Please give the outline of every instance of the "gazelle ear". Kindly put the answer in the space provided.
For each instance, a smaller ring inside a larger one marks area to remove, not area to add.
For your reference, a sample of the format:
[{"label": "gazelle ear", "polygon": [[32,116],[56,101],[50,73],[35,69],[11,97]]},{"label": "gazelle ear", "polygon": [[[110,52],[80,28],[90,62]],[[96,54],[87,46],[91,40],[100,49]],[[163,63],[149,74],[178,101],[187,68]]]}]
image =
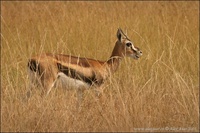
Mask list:
[{"label": "gazelle ear", "polygon": [[127,38],[127,37],[123,32],[120,27],[117,32],[117,37],[120,42],[122,41],[122,38]]},{"label": "gazelle ear", "polygon": [[121,42],[122,34],[120,27],[117,32],[117,37],[120,42]]}]

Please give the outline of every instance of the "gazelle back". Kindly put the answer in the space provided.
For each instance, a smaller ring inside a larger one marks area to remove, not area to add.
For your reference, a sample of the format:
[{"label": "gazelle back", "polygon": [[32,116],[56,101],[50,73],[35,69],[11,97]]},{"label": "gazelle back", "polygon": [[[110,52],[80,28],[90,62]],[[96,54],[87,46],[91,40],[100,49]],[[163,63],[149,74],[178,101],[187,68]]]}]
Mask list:
[{"label": "gazelle back", "polygon": [[142,53],[140,49],[134,45],[134,43],[125,35],[121,29],[118,29],[117,34],[117,40],[115,44],[114,48],[110,57],[107,61],[100,61],[92,59],[86,58],[82,58],[69,55],[57,54],[46,53],[32,57],[28,62],[29,77],[31,81],[30,82],[30,90],[36,84],[42,86],[43,92],[48,94],[58,81],[61,81],[62,86],[68,89],[72,88],[76,88],[79,90],[89,88],[92,86],[99,88],[104,82],[107,78],[109,76],[116,71],[121,61],[125,56],[130,57],[134,59],[138,59],[141,57]]}]

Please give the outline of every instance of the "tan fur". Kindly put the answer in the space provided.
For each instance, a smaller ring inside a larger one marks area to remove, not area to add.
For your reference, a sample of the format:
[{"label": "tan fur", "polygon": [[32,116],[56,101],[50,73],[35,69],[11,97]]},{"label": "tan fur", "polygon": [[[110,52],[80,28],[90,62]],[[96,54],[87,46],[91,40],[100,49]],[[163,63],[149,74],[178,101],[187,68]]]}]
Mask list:
[{"label": "tan fur", "polygon": [[[133,44],[123,32],[120,28],[117,32],[117,36],[118,40],[117,41],[110,57],[107,61],[100,61],[92,59],[86,58],[81,58],[68,55],[56,54],[46,53],[39,55],[37,55],[31,58],[28,63],[28,68],[30,73],[33,73],[29,75],[31,79],[36,78],[37,78],[44,89],[44,92],[48,92],[49,93],[52,87],[53,89],[54,86],[56,81],[59,80],[59,77],[63,77],[67,76],[66,78],[62,78],[68,80],[73,79],[77,79],[74,81],[80,81],[89,86],[101,86],[108,76],[116,71],[120,63],[120,62],[123,58],[125,56],[131,57],[137,59],[142,55],[142,52],[136,47]],[[82,87],[80,85],[79,89]]]}]

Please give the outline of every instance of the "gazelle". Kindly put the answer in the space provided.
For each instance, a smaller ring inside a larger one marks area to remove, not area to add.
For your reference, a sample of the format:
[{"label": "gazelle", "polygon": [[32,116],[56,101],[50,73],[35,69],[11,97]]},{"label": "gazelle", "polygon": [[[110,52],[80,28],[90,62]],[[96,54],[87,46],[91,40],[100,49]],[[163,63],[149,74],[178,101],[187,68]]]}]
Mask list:
[{"label": "gazelle", "polygon": [[[41,85],[45,93],[48,94],[58,81],[65,87],[69,89],[72,88],[76,88],[80,92],[79,90],[83,90],[91,87],[92,86],[96,87],[100,87],[109,76],[116,71],[122,59],[126,56],[136,59],[140,58],[142,54],[141,50],[133,44],[129,38],[125,35],[121,29],[118,29],[117,34],[117,40],[114,48],[110,57],[107,61],[102,61],[86,58],[77,57],[69,55],[47,53],[35,56],[28,60],[28,64],[29,78],[31,79],[31,83],[30,89],[36,83]],[[82,93],[77,97],[81,97]]]}]

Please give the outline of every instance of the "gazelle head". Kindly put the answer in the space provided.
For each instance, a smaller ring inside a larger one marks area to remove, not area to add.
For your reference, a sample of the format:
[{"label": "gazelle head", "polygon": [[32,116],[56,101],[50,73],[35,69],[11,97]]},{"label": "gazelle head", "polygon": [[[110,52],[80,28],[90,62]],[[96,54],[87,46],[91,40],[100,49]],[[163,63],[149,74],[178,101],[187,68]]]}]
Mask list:
[{"label": "gazelle head", "polygon": [[126,56],[131,57],[135,59],[137,59],[141,57],[142,56],[142,52],[138,47],[134,46],[133,42],[131,42],[131,41],[127,36],[127,34],[126,36],[120,28],[119,28],[117,32],[117,36],[118,40],[116,43],[116,53],[117,51],[119,55],[122,56]]}]

